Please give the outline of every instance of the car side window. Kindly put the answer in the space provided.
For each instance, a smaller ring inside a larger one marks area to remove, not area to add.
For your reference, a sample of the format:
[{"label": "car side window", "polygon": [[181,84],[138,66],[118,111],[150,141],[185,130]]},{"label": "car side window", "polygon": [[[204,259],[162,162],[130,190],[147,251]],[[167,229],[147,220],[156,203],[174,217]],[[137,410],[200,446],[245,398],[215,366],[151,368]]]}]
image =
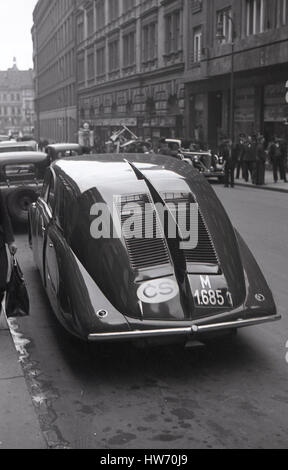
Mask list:
[{"label": "car side window", "polygon": [[51,170],[48,170],[45,175],[43,187],[41,196],[44,201],[46,202],[52,213],[53,213],[55,205],[55,181],[52,173]]},{"label": "car side window", "polygon": [[49,190],[51,175],[51,173],[48,169],[45,174],[44,179],[43,185],[41,193],[41,198],[46,202],[47,202]]},{"label": "car side window", "polygon": [[54,211],[55,205],[55,181],[53,175],[51,174],[49,189],[47,200],[47,204],[53,214]]}]

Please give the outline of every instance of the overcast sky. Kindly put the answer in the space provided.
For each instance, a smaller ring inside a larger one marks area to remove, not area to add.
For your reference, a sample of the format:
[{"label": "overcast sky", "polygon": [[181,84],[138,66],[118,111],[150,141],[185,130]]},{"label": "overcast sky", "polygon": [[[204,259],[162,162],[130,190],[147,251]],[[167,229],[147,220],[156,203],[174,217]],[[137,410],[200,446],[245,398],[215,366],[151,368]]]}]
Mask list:
[{"label": "overcast sky", "polygon": [[5,70],[12,66],[14,56],[16,57],[18,68],[24,70],[33,67],[32,54],[32,47],[31,30],[33,23],[32,12],[38,0],[0,0],[0,70]]}]

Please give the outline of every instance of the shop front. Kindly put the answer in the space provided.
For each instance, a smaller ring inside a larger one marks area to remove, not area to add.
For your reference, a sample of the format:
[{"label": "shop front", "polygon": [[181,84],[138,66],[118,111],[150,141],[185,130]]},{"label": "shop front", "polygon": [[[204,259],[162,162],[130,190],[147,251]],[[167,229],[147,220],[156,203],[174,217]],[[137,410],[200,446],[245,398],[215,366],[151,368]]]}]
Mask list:
[{"label": "shop front", "polygon": [[268,142],[274,137],[285,138],[287,139],[288,131],[288,103],[286,99],[287,90],[286,87],[286,83],[282,82],[268,85],[264,87],[264,131],[265,137]]}]

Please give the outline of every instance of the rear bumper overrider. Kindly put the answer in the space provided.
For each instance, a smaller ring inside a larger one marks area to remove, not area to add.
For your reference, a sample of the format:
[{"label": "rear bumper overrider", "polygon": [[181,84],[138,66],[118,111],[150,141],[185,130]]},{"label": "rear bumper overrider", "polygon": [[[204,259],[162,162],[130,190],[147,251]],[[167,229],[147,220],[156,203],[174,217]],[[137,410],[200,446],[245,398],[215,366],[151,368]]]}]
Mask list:
[{"label": "rear bumper overrider", "polygon": [[248,319],[240,319],[232,321],[212,324],[202,325],[193,324],[189,327],[181,328],[175,328],[143,330],[137,330],[124,332],[106,333],[96,333],[88,335],[88,341],[93,342],[110,341],[136,339],[176,336],[187,336],[189,337],[201,334],[242,328],[277,321],[281,319],[281,315],[276,315],[274,316],[266,316]]}]

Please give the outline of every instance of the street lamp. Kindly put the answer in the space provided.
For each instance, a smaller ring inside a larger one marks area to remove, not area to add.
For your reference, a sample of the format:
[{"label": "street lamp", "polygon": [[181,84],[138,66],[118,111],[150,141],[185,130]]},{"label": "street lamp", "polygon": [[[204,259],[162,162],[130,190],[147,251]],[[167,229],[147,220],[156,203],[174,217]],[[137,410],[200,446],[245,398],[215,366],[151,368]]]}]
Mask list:
[{"label": "street lamp", "polygon": [[227,35],[228,33],[224,31],[224,18],[231,22],[231,26],[232,30],[231,35],[231,68],[230,89],[230,119],[229,132],[232,143],[234,143],[235,124],[234,119],[234,107],[235,91],[234,68],[235,36],[236,38],[235,27],[235,23],[231,14],[227,12],[223,12],[220,17],[217,26],[216,38],[219,40],[227,39]]}]

